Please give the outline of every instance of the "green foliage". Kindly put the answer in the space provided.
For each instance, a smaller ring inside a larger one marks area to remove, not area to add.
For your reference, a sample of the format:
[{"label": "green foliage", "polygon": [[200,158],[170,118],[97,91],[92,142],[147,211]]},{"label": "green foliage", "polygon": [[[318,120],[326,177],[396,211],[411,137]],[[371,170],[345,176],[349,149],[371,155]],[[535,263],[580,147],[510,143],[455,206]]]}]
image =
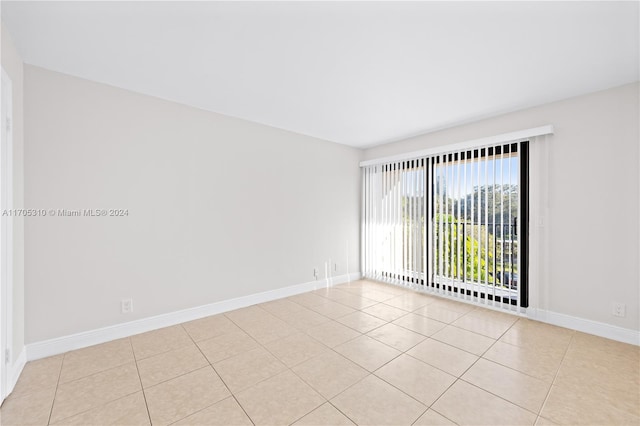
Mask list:
[{"label": "green foliage", "polygon": [[[449,198],[445,203],[436,198],[436,212],[433,225],[432,243],[437,263],[434,272],[438,276],[469,282],[483,282],[500,285],[497,273],[503,269],[508,271],[517,272],[508,262],[507,253],[503,253],[503,246],[495,241],[503,238],[509,242],[511,237],[511,226],[505,226],[504,236],[500,226],[493,223],[507,223],[508,212],[501,213],[501,209],[509,207],[501,193],[505,190],[505,197],[514,197],[513,188],[498,188],[488,187],[490,191],[499,190],[501,194],[496,194],[496,205],[490,204],[490,209],[494,217],[489,215],[487,223],[484,216],[471,218],[470,211],[467,216],[464,206],[466,202],[469,209],[472,201],[461,199],[457,200]],[[404,253],[410,253],[409,244],[417,250],[421,249],[426,234],[422,198],[403,197],[402,203],[403,219],[402,241]],[[422,255],[418,252],[415,266],[411,257],[407,255],[405,268],[422,273]],[[474,197],[475,206],[484,209],[484,204],[480,201],[494,198],[484,196],[486,188],[476,189],[475,193],[466,197]],[[496,217],[502,215],[506,219],[494,221]],[[516,256],[517,246],[511,248]],[[517,202],[512,199],[512,207]],[[444,213],[444,205],[449,206]],[[460,218],[456,217],[460,211]]]},{"label": "green foliage", "polygon": [[[435,269],[436,275],[467,281],[484,281],[493,282],[494,254],[494,245],[493,238],[489,238],[486,225],[470,225],[460,222],[452,214],[436,214],[434,225],[434,231],[435,237],[434,241],[436,258],[438,261]],[[442,251],[444,257],[439,257]]]}]

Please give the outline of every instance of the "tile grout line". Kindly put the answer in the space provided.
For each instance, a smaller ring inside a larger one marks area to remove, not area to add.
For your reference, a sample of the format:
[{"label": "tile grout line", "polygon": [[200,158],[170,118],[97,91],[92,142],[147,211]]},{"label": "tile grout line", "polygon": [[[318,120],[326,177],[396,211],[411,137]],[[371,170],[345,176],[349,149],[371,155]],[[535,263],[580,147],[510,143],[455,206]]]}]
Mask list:
[{"label": "tile grout line", "polygon": [[[519,349],[527,349],[516,345],[512,345],[504,342],[500,342],[500,339],[520,321],[519,319],[515,322],[504,332],[502,334],[480,357],[486,361],[491,362],[508,369],[519,373],[542,382],[548,382],[545,380],[540,378],[526,372],[524,372],[510,366],[502,364],[501,363],[484,357],[493,347],[496,343],[508,344],[515,347]],[[566,348],[565,351],[566,354]]]},{"label": "tile grout line", "polygon": [[[117,398],[83,410],[65,417],[58,420],[60,421],[64,420],[80,415],[84,414],[92,410],[103,407],[110,403],[117,401],[132,395],[140,391],[136,391],[123,395]],[[75,379],[61,384],[62,385],[73,383],[80,380],[94,376],[98,374],[113,370],[121,367],[130,363],[131,362],[126,362],[128,363],[118,365],[118,366],[108,368],[99,372],[90,374],[86,376]]]},{"label": "tile grout line", "polygon": [[[338,393],[329,399],[323,395],[302,377],[301,377],[291,368],[288,369],[297,377],[301,380],[308,386],[321,396],[325,401],[325,403],[328,403],[341,413],[348,419],[355,424],[357,424],[354,420],[350,418],[347,414],[338,409],[330,400],[333,399],[362,381],[368,377],[374,375],[374,374],[354,361],[350,359],[344,355],[336,351],[335,347],[348,343],[358,338],[366,335],[366,333],[363,333],[337,321],[335,319],[327,317],[331,321],[335,323],[346,327],[360,334],[353,338],[339,344],[334,347],[330,347],[314,338],[312,335],[307,334],[306,330],[302,331],[308,336],[319,342],[321,344],[327,347],[328,350],[352,363],[362,369],[367,373],[366,375]],[[316,407],[293,422],[298,421],[304,417],[310,414],[314,411],[320,407]],[[313,357],[298,364],[297,365],[307,362],[322,355],[322,353]],[[363,312],[359,309],[357,309],[352,313],[350,313],[343,316],[342,317],[352,314],[356,312]],[[374,328],[374,330],[385,325],[391,323],[386,321],[386,324],[381,325],[378,327]],[[352,309],[356,309],[350,306],[348,307]],[[402,352],[397,356],[399,356],[404,352]],[[340,304],[343,306],[348,306],[346,305]],[[321,407],[324,403],[320,405]],[[370,338],[370,336],[366,336]],[[379,342],[383,344],[383,342]],[[394,357],[394,359],[398,357]]]},{"label": "tile grout line", "polygon": [[[415,293],[418,295],[424,295],[412,289],[406,288],[407,293],[395,295],[382,301],[371,299],[370,300],[376,302],[372,305],[356,307],[342,303],[339,301],[317,294],[316,296],[325,298],[328,302],[332,302],[354,310],[354,312],[334,318],[325,315],[319,312],[314,311],[311,307],[292,301],[304,309],[322,316],[329,320],[313,327],[332,322],[346,327],[357,332],[358,336],[341,343],[337,346],[343,345],[363,336],[366,336],[388,347],[398,350],[398,349],[368,335],[370,333],[389,324],[393,324],[411,332],[417,332],[394,323],[398,319],[406,317],[410,314],[421,315],[416,313],[416,311],[430,305],[428,304],[417,308],[413,311],[407,311],[392,305],[388,305],[384,303],[397,297],[401,297],[405,294],[410,294]],[[440,396],[420,415],[422,416],[430,409],[439,414],[442,415],[431,407],[457,382],[462,381],[471,385],[524,410],[531,413],[536,414],[528,409],[491,392],[464,379],[461,377],[465,374],[481,359],[491,362],[495,362],[496,364],[529,377],[546,382],[547,381],[518,370],[509,366],[488,359],[484,357],[508,331],[512,329],[519,321],[522,317],[516,315],[516,320],[496,339],[474,331],[463,328],[452,323],[467,316],[472,313],[485,308],[482,306],[478,306],[463,314],[455,320],[449,323],[444,323],[443,329],[450,326],[484,337],[492,339],[493,343],[479,355],[470,352],[446,342],[442,342],[432,336],[439,332],[434,333],[430,336],[426,336],[421,333],[417,334],[426,338],[405,350],[399,350],[400,353],[383,364],[375,370],[371,372],[364,368],[367,373],[364,377],[354,383],[333,397],[334,398],[348,390],[368,377],[372,375],[379,379],[406,395],[424,405],[424,404],[374,373],[379,370],[399,357],[405,354],[413,358],[447,374],[451,374],[417,358],[416,358],[407,353],[420,344],[430,339],[463,351],[478,357],[468,368],[461,373],[445,391],[440,394]],[[361,312],[365,314],[370,315],[383,321],[384,323],[364,333],[339,322],[338,319],[356,312]],[[265,346],[272,341],[263,343],[258,341],[242,327],[230,318],[225,315],[225,317],[256,342],[258,346],[262,348],[279,362],[285,366],[284,370],[270,377],[260,381],[252,386],[270,379],[284,373],[288,370],[305,383],[325,400],[325,402],[316,407],[308,413],[302,416],[301,418],[316,410],[325,403],[328,403],[350,420],[352,420],[343,413],[326,398],[293,371],[293,368],[286,365]],[[381,304],[404,311],[406,313],[400,317],[390,321],[364,311],[367,309]],[[542,412],[548,401],[552,387],[556,384],[560,369],[566,363],[567,355],[575,340],[575,331],[571,336],[569,343],[565,349],[548,391],[542,404],[537,414],[537,418],[540,418]],[[229,388],[217,371],[213,365],[202,351],[197,342],[194,341],[192,336],[187,332],[183,324],[179,324],[184,332],[188,335],[191,341],[198,349],[209,365],[218,376],[236,402],[241,408],[247,416],[249,420],[253,422],[237,399],[235,395]],[[50,424],[55,403],[60,384],[61,375],[68,352],[63,354],[53,399],[49,414],[48,424]],[[149,409],[146,399],[145,390],[141,380],[141,376],[138,366],[138,360],[133,349],[133,343],[129,337],[129,344],[134,356],[134,362],[136,366],[136,370],[144,397],[149,421],[151,421]],[[311,327],[300,329],[292,327],[296,329],[295,333],[301,333],[305,336],[312,338],[314,341],[318,341],[322,346],[327,346],[307,333]],[[99,374],[125,365],[127,363],[116,366],[67,382],[69,383]],[[260,304],[250,305],[258,307],[268,314],[289,325],[288,322],[264,308],[261,307]],[[362,299],[368,300],[370,299],[358,292],[351,292],[337,288],[339,290],[348,293],[354,297],[358,297]],[[344,355],[338,352],[332,347],[326,347],[331,351],[360,367],[360,365]],[[187,417],[207,409],[221,401],[217,401],[216,403],[190,414]],[[445,300],[450,300],[447,298],[439,297],[438,295],[425,295],[427,296]],[[297,364],[298,365],[311,360],[320,355],[316,355]],[[273,340],[274,341],[285,339],[290,335],[286,335]],[[93,407],[88,410],[74,414],[70,417],[84,413],[96,407]],[[155,356],[165,354],[172,351],[171,350],[152,355]],[[439,320],[424,316],[428,320],[441,322]],[[493,321],[487,318],[487,321],[499,323],[499,321]],[[459,301],[451,300],[454,303],[460,303]],[[105,405],[113,401],[109,401],[108,403],[98,405],[101,406]],[[132,394],[129,394],[115,400],[123,398]],[[312,290],[306,294],[313,294]],[[494,311],[503,313],[498,311],[489,309],[489,311]],[[442,309],[447,309],[446,307],[439,307]],[[452,313],[456,311],[449,309]],[[516,345],[509,345],[511,346],[520,347]],[[186,373],[180,376],[182,376],[190,373]],[[182,349],[178,347],[176,350]],[[143,359],[152,358],[148,357]]]},{"label": "tile grout line", "polygon": [[[535,415],[536,415],[536,419],[540,414],[532,411],[527,408],[520,405],[503,397],[466,380],[462,376],[467,372],[481,359],[491,362],[491,360],[487,360],[484,356],[498,341],[497,339],[493,344],[479,356],[477,360],[471,365],[458,377],[456,381],[462,381],[466,383],[484,391],[498,398]],[[507,366],[503,366],[509,369],[520,373],[525,375],[529,377],[536,378],[531,376]],[[519,319],[511,325],[501,336],[501,337],[509,331],[520,319]],[[544,404],[544,400],[540,410],[540,413]],[[502,366],[502,364],[496,363],[497,364]],[[550,392],[551,387],[550,385],[549,392]],[[443,393],[441,396],[445,394]]]},{"label": "tile grout line", "polygon": [[[333,348],[329,348],[330,350],[366,371],[368,374],[363,377],[340,392],[332,397],[331,399],[333,399],[359,383],[368,377],[373,376],[381,380],[399,391],[403,394],[411,398],[424,406],[425,404],[385,380],[379,376],[375,375],[375,371],[377,371],[394,360],[398,358],[422,342],[420,342],[405,351],[398,350],[398,349],[377,340],[372,337],[367,335],[367,333],[361,333],[357,330],[354,330],[360,333],[360,336],[337,345],[336,347],[350,342],[362,336],[366,336],[392,349],[397,350],[399,354],[389,360],[375,370],[371,371],[337,351]],[[330,399],[327,399],[327,401],[350,420],[356,423],[356,422],[332,404]],[[392,323],[392,321],[388,321],[380,319],[387,322],[369,331],[370,332],[384,326]],[[428,405],[418,418],[424,414],[429,409]],[[309,386],[314,387],[309,384]]]},{"label": "tile grout line", "polygon": [[[489,390],[479,386],[466,380],[462,376],[465,374],[481,359],[490,362],[494,363],[508,369],[543,382],[544,381],[535,377],[520,371],[493,361],[484,358],[484,355],[500,340],[495,340],[493,344],[482,353],[475,362],[464,371],[456,381],[460,380],[475,387],[493,395],[496,397],[508,402],[513,405],[531,413],[539,417],[539,413],[536,413],[527,408],[520,405],[501,396],[494,393]],[[499,337],[501,338],[521,319],[518,319]],[[544,401],[539,410],[541,411],[544,405]],[[548,393],[552,387],[550,385]]]},{"label": "tile grout line", "polygon": [[134,359],[135,367],[136,365],[136,370],[140,384],[142,393],[149,422],[152,426],[153,423],[151,419],[150,412],[146,396],[145,389],[145,388],[142,382],[137,359],[133,345],[133,343],[129,337],[129,342]]},{"label": "tile grout line", "polygon": [[53,401],[52,401],[50,410],[47,422],[47,425],[50,425],[54,406],[55,404],[57,394],[61,375],[63,367],[64,367],[64,362],[67,353],[64,353],[62,359],[60,367],[60,370],[58,374],[58,378],[56,384]]},{"label": "tile grout line", "polygon": [[490,394],[497,398],[525,411],[534,415],[537,419],[538,415],[536,412],[535,412],[514,402],[509,400],[504,397],[497,394],[481,387],[462,378],[459,378],[459,380],[465,383],[474,387]]},{"label": "tile grout line", "polygon": [[[420,418],[430,407],[425,404],[403,390],[390,383],[383,378],[376,375],[375,372],[379,370],[394,360],[405,354],[411,356],[405,353],[412,348],[411,348],[406,351],[398,351],[401,353],[386,362],[375,370],[374,371],[370,371],[344,355],[334,350],[336,354],[344,358],[358,366],[368,373],[368,374],[347,387],[331,398],[331,400],[326,400],[354,423],[357,424],[354,420],[349,417],[335,406],[331,401],[333,399],[337,397],[369,377],[373,376],[402,393],[404,395],[412,399],[422,405],[426,407],[426,408],[416,419],[412,424]],[[422,361],[412,357],[418,361],[423,362]],[[435,368],[435,367],[425,363],[425,364]],[[390,324],[391,322],[386,323]]]},{"label": "tile grout line", "polygon": [[326,402],[330,405],[340,413],[343,415],[355,425],[357,425],[357,424],[354,420],[341,410],[337,407],[330,401],[329,400]]},{"label": "tile grout line", "polygon": [[[445,392],[459,380],[461,380],[476,387],[478,386],[472,384],[461,378],[464,374],[476,364],[481,358],[487,360],[483,356],[497,343],[499,339],[511,329],[521,318],[516,316],[515,321],[506,329],[501,334],[496,340],[492,337],[481,334],[471,330],[467,330],[463,328],[453,325],[453,322],[467,315],[472,312],[477,311],[478,307],[476,307],[463,314],[455,320],[449,323],[442,323],[446,325],[443,327],[450,326],[455,327],[455,328],[469,332],[479,336],[491,339],[493,342],[488,348],[478,355],[474,353],[469,352],[463,349],[445,342],[442,342],[437,339],[433,338],[433,336],[427,336],[427,339],[423,340],[423,342],[428,339],[432,339],[441,343],[459,350],[462,350],[475,356],[478,357],[464,372],[462,372],[460,376],[456,377],[456,380],[436,399],[431,406],[427,406],[427,409],[420,415],[423,415],[432,405],[436,403],[439,398],[443,396]],[[365,367],[365,369],[369,374],[347,388],[334,397],[334,398],[347,390],[363,380],[370,375],[372,375],[388,384],[399,391],[404,394],[423,405],[426,405],[419,401],[410,395],[406,393],[401,389],[398,388],[394,385],[381,378],[374,373],[376,372],[369,372]],[[531,412],[531,411],[512,402],[492,393],[485,389],[478,387],[478,388],[491,394],[498,398],[503,400],[526,411]],[[374,371],[378,371],[378,370],[399,357],[400,355],[405,354],[412,356],[406,353],[413,348],[410,348],[405,351],[400,351],[399,355],[391,359]],[[358,330],[351,328],[355,331],[361,334],[361,336],[366,336],[368,332],[370,332],[385,325],[392,323],[394,321],[388,321],[381,318],[375,317],[387,322],[386,323],[374,328],[375,329],[370,330],[366,333],[362,333]],[[432,364],[424,363],[439,370],[444,372],[445,374],[451,374],[447,372],[436,367],[431,365]],[[371,306],[368,306],[357,310],[366,314],[368,313],[363,311]],[[507,366],[503,366],[505,367],[522,374],[526,374],[518,371]],[[358,337],[342,343],[338,346],[342,345],[356,339]],[[426,318],[432,320],[441,322],[441,321],[424,316]],[[344,357],[341,353],[336,352],[334,348],[330,348],[335,352]],[[406,314],[403,317],[408,315],[410,313],[415,313],[415,311]],[[457,313],[458,312],[448,309],[449,311]],[[384,342],[379,342],[387,346],[391,347],[385,344]],[[421,360],[417,359],[419,362],[425,362]],[[334,321],[340,324],[345,325],[337,321]],[[347,358],[345,358],[352,362],[355,362]],[[422,307],[415,309],[418,310],[422,308]],[[419,343],[413,346],[416,347]],[[447,309],[443,307],[442,309]],[[532,375],[528,377],[533,377]],[[348,306],[352,308],[354,307]],[[392,347],[393,349],[397,349]],[[415,359],[417,358],[411,357]],[[335,301],[338,303],[340,302]],[[452,302],[456,303],[455,301]],[[378,303],[384,303],[380,302]],[[365,296],[360,296],[363,297]],[[371,305],[374,306],[376,305]],[[372,314],[367,314],[370,315]],[[421,314],[416,314],[419,315]],[[493,321],[496,322],[498,321]],[[411,331],[413,330],[408,330]],[[372,336],[367,336],[370,337]],[[373,339],[376,340],[378,339]]]},{"label": "tile grout line", "polygon": [[[242,410],[249,420],[255,426],[255,423],[248,414],[245,409],[240,403],[236,397],[227,384],[217,371],[211,362],[193,338],[186,329],[182,326],[185,332],[189,337],[198,350],[221,381],[231,396]],[[190,416],[198,413],[205,410],[222,401],[228,398],[224,398],[223,400],[216,402],[181,419],[176,420],[176,422],[184,419]],[[232,319],[225,316],[228,320],[238,327],[244,332],[245,331],[232,320]],[[249,335],[249,337],[253,339],[253,337]],[[261,344],[257,340],[256,343]]]},{"label": "tile grout line", "polygon": [[538,413],[538,417],[540,417],[548,401],[557,378],[564,362],[567,354],[570,348],[573,343],[575,335],[575,330],[571,335],[569,343],[566,347],[559,365],[557,369],[545,398]]},{"label": "tile grout line", "polygon": [[[467,383],[469,383],[462,379],[462,376],[474,366],[480,359],[484,359],[483,357],[486,352],[498,342],[498,340],[494,340],[496,341],[481,355],[480,356],[473,354],[474,355],[478,357],[473,363],[458,376],[456,378],[452,384],[447,387],[444,392],[441,393],[435,401],[431,404],[429,408],[433,407],[447,392],[450,389],[459,381],[461,380]],[[501,336],[508,332],[508,330],[512,328],[519,320],[516,320]],[[493,394],[490,392],[486,390],[479,387],[478,388],[489,393]],[[510,401],[507,402],[509,402],[517,406],[517,404],[515,404]],[[439,340],[435,339],[432,339],[437,341],[439,342]],[[443,415],[443,417],[447,418],[448,419],[449,418]],[[494,396],[500,398],[499,396],[495,395]],[[447,344],[443,342],[439,343]],[[442,414],[438,412],[438,414],[442,415]],[[448,345],[454,347],[456,346]],[[443,370],[439,369],[441,370],[439,371],[445,371]],[[470,384],[474,386],[476,385]],[[437,412],[435,409],[433,410]],[[438,367],[433,366],[436,368]],[[456,348],[459,349],[461,348]]]},{"label": "tile grout line", "polygon": [[[376,373],[368,371],[366,368],[364,369],[368,374],[361,379],[356,382],[345,389],[338,394],[334,396],[334,398],[348,389],[352,387],[363,380],[367,377],[371,375],[372,375],[388,384],[399,391],[403,394],[407,396],[421,404],[426,405],[419,401],[410,395],[406,393],[392,384],[381,378],[374,374]],[[383,321],[385,321],[385,323],[378,326],[371,330],[370,330],[366,333],[363,333],[358,330],[352,328],[348,326],[347,327],[359,333],[359,336],[354,337],[354,338],[341,343],[338,346],[345,344],[354,340],[362,336],[366,336],[373,339],[371,336],[367,336],[367,333],[371,332],[372,331],[385,325],[391,324],[394,321],[388,321],[384,319],[377,317],[374,314],[373,317],[377,318]],[[376,371],[383,367],[389,363],[396,359],[403,354],[405,354],[414,347],[418,345],[420,342],[405,351],[399,351],[400,353],[396,356],[391,359],[374,371]],[[308,385],[317,393],[317,390],[303,379],[303,378],[299,377],[291,368],[287,366],[288,371],[289,370],[295,375]],[[351,360],[335,350],[335,348],[328,347],[328,349],[332,351],[338,355],[345,358],[349,361],[353,363],[355,362]],[[261,346],[269,353],[277,359],[279,360],[265,345],[257,341],[256,342],[257,344]],[[345,325],[333,318],[326,317],[325,315],[322,315],[335,323],[345,326],[347,325]],[[368,306],[360,309],[356,309],[355,313],[356,312],[362,312],[366,314],[371,315],[363,311],[366,309],[371,306]],[[242,330],[242,331],[246,333],[247,332],[243,328],[230,318],[228,319]],[[314,337],[307,334],[307,330],[297,330],[312,338]],[[380,343],[381,343],[386,346],[391,348],[397,350],[397,348],[394,348],[388,345],[383,342],[381,342],[376,339],[373,340],[375,340]],[[261,381],[257,383],[260,383],[271,378],[283,373],[284,371]],[[490,338],[492,337],[482,335],[469,330],[465,330],[484,337]],[[301,417],[301,418],[309,414],[319,407],[315,407],[315,408]],[[503,334],[507,332],[518,320],[517,318],[516,320]],[[457,349],[462,349],[448,344],[444,342],[439,342],[445,344],[446,344],[453,347]],[[490,348],[494,345],[497,340],[493,339],[494,340],[496,340],[494,342],[483,354]],[[430,407],[429,405],[421,415],[423,415]],[[312,311],[314,311],[313,310],[309,308],[302,305],[299,306],[301,306]],[[472,310],[462,315],[461,317],[464,316],[470,312],[474,310],[472,308]],[[439,370],[437,367],[431,365],[427,363],[426,364]],[[431,336],[425,336],[427,337],[423,341],[433,337]],[[346,306],[353,309],[353,307],[351,306],[346,305],[343,304],[341,305]],[[330,401],[325,398],[324,398],[326,402],[332,403]],[[407,315],[413,312],[407,312],[403,317]],[[270,313],[269,311],[263,308],[262,309],[266,311],[264,312]],[[448,325],[452,325],[449,323],[442,323],[444,324]],[[447,374],[451,374],[446,372],[442,370],[440,370]],[[283,336],[282,339],[286,338],[288,336]],[[362,368],[362,366],[361,366],[356,363],[354,364],[357,365]],[[478,358],[478,359],[483,356],[481,354]],[[253,306],[259,306],[260,308],[259,304],[257,304]],[[418,361],[423,362],[422,360],[417,359]],[[382,302],[378,302],[377,304],[384,303]],[[433,319],[426,317],[425,318],[433,320]],[[343,317],[348,315],[350,314],[345,314],[347,315],[341,316]],[[210,364],[214,370],[216,369]],[[335,303],[339,303],[340,302],[334,301]],[[309,360],[306,360],[302,362],[306,362]],[[477,360],[473,363],[475,364],[478,360]],[[433,339],[433,340],[438,341],[437,339]],[[458,379],[460,378],[456,378],[456,382]],[[474,354],[472,355],[479,356],[475,354]],[[416,358],[411,357],[415,360]],[[320,343],[324,345],[321,341]],[[359,297],[363,297],[365,296],[361,296]],[[321,315],[323,314],[317,313]],[[277,339],[275,340],[279,340],[281,339]],[[464,371],[466,372],[468,369]],[[451,384],[455,383],[455,381]],[[332,301],[331,299],[328,300]],[[321,393],[320,396],[322,396]],[[376,305],[371,305],[374,306]],[[416,308],[419,309],[421,308]],[[321,325],[323,324],[318,324]],[[419,334],[421,333],[416,333]],[[314,357],[310,358],[311,359]]]},{"label": "tile grout line", "polygon": [[[306,413],[297,419],[295,419],[293,423],[312,413],[314,411],[326,403],[330,403],[329,399],[319,392],[320,391],[306,381],[303,377],[301,377],[290,367],[285,364],[263,344],[256,340],[256,342],[264,348],[271,355],[285,366],[287,370],[282,371],[268,378],[262,380],[258,382],[251,386],[252,387],[258,384],[277,376],[282,374],[286,371],[290,371],[291,373],[305,384],[323,399],[324,399],[324,402],[310,411]],[[316,327],[316,326],[310,327],[305,330],[297,330],[328,349],[328,351],[332,351],[339,356],[345,357],[335,351],[333,347],[330,347],[307,333],[308,329]],[[314,356],[295,365],[294,367],[302,364],[320,356],[323,354],[319,354]],[[340,323],[331,318],[327,317],[323,315],[324,317],[330,320],[317,326],[321,326],[329,322]],[[357,332],[361,335],[340,344],[343,344],[349,342],[363,335],[364,334]],[[284,339],[289,336],[285,336],[281,338],[273,341]],[[356,365],[359,365],[354,362],[345,358]],[[353,420],[352,419],[345,415],[349,420]],[[238,324],[238,327],[242,328]],[[321,315],[323,314],[317,313]],[[234,321],[230,319],[232,322]]]},{"label": "tile grout line", "polygon": [[[455,379],[432,403],[428,406],[427,405],[427,410],[425,410],[420,417],[434,405],[442,396],[443,395],[458,381],[460,377],[459,376],[455,376],[449,372],[443,370],[420,359],[414,357],[407,353],[405,353],[412,349],[410,349],[403,353],[410,357],[431,367],[436,369],[437,370],[442,372],[455,378]],[[433,339],[430,337],[426,338],[428,339],[423,340],[423,342],[429,339],[431,339],[436,341],[438,340]],[[468,369],[464,371],[464,372],[460,374],[463,375]],[[471,367],[477,360],[469,367],[470,369]],[[380,379],[383,380],[386,382],[387,381],[382,378]],[[389,383],[391,385],[395,387],[393,384]],[[378,376],[376,375],[376,377],[380,377]],[[421,403],[423,402],[417,401]],[[425,405],[427,404],[422,404]]]},{"label": "tile grout line", "polygon": [[[250,386],[245,389],[242,389],[241,392],[266,381],[272,378],[282,374],[286,372],[288,370],[308,386],[322,398],[326,401],[324,402],[328,402],[330,401],[316,389],[312,386],[305,380],[301,377],[294,371],[293,372],[293,368],[289,367],[285,364],[265,346],[265,345],[258,341],[239,325],[232,320],[234,319],[229,318],[228,319],[241,329],[244,333],[248,334],[254,341],[279,362],[285,366],[285,370],[279,372],[274,375],[267,378],[261,380]],[[316,339],[312,336],[308,334],[307,334],[306,330],[297,330],[300,332],[309,337],[320,344],[324,346],[329,350],[333,351],[334,352],[338,355],[342,356],[342,355],[338,353],[332,348],[323,343]],[[309,359],[296,364],[296,366],[306,362],[314,358],[321,356],[323,354],[319,354]],[[334,319],[329,318],[329,321],[325,322],[316,326],[320,326],[329,322],[332,321],[337,323],[337,321],[332,320]],[[307,413],[303,416],[301,418],[309,414],[319,407],[315,407],[314,409]],[[290,336],[283,336],[283,337],[273,340],[274,341],[280,340],[288,337]],[[347,341],[348,342],[360,336],[358,336],[354,338]],[[215,366],[211,365],[214,369],[215,371]],[[258,306],[259,304],[255,305],[252,306]],[[243,409],[244,411],[244,407],[241,406]],[[235,398],[235,394],[231,393],[233,394]],[[324,316],[327,318],[329,317]],[[361,332],[360,335],[362,335]],[[269,343],[271,342],[266,342]],[[221,379],[222,381],[222,376]]]}]

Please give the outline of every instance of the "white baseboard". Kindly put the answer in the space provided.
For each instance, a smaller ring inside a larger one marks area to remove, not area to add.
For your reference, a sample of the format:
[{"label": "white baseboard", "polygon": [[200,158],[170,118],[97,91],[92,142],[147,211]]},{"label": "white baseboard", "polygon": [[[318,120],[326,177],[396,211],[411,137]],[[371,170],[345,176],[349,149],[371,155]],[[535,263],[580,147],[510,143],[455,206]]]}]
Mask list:
[{"label": "white baseboard", "polygon": [[445,293],[434,292],[425,290],[424,286],[401,282],[391,283],[377,279],[379,281],[407,288],[427,294],[452,300],[459,302],[472,304],[483,308],[525,317],[534,320],[558,326],[575,330],[609,339],[640,346],[640,331],[620,327],[609,324],[549,311],[531,308],[524,308],[524,312],[518,311],[511,311],[493,307],[489,304],[479,304],[463,298],[449,296]]},{"label": "white baseboard", "polygon": [[609,324],[572,316],[555,312],[537,309],[538,310],[528,309],[526,316],[531,319],[579,331],[622,342],[640,346],[640,331],[620,327]]},{"label": "white baseboard", "polygon": [[26,360],[30,361],[122,338],[202,318],[269,301],[287,297],[325,287],[360,279],[361,273],[352,273],[342,275],[254,294],[151,317],[61,337],[39,342],[31,343],[26,346]]},{"label": "white baseboard", "polygon": [[23,348],[18,356],[11,365],[11,366],[8,370],[7,395],[9,395],[13,390],[26,364],[27,360],[26,352],[26,348]]}]

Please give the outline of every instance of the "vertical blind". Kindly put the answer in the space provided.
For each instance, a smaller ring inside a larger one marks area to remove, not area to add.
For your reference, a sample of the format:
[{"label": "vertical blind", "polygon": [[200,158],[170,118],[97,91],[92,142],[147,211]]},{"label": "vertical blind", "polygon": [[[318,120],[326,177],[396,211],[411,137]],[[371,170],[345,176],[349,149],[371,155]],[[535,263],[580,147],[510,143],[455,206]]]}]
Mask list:
[{"label": "vertical blind", "polygon": [[527,177],[526,164],[528,149],[527,141],[486,146],[425,156],[421,158],[363,166],[362,253],[363,273],[365,277],[392,283],[424,288],[434,292],[510,309],[526,305],[526,273],[521,273],[525,267],[526,244],[520,244],[520,237],[527,228]]}]

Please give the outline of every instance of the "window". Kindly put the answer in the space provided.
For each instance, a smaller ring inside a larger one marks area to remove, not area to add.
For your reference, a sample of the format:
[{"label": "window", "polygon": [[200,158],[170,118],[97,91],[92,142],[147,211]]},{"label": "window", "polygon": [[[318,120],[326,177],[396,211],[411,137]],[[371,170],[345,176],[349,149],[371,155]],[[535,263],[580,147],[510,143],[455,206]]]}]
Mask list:
[{"label": "window", "polygon": [[511,308],[527,306],[526,237],[528,230],[528,142],[517,142],[438,154],[410,160],[367,166],[363,168],[363,272],[365,277],[424,288],[449,295]]}]

